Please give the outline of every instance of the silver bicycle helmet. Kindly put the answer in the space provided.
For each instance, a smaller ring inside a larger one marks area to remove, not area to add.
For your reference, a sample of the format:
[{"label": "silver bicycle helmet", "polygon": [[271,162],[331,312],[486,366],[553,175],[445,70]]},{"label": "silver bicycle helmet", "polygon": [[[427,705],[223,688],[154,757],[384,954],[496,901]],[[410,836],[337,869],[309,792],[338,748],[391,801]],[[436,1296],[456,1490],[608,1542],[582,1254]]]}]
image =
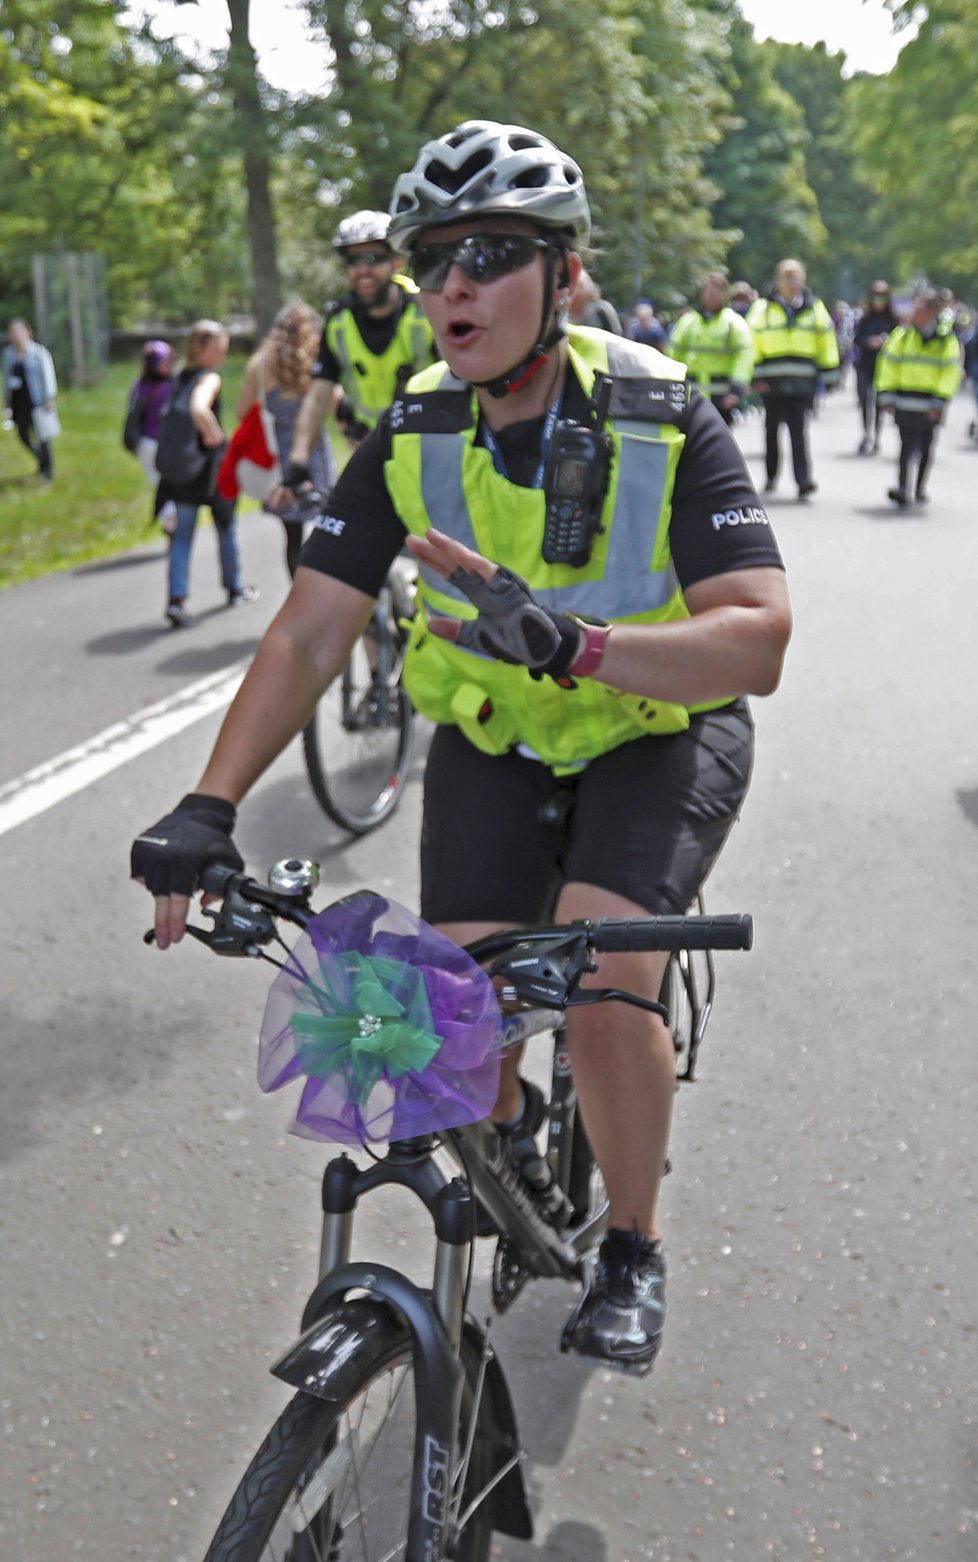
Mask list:
[{"label": "silver bicycle helmet", "polygon": [[342,220],[338,226],[332,241],[332,248],[342,250],[352,245],[374,242],[390,243],[389,236],[390,216],[384,211],[361,210]]},{"label": "silver bicycle helmet", "polygon": [[389,242],[409,253],[423,230],[476,216],[519,215],[573,242],[587,243],[590,235],[590,214],[580,167],[544,136],[527,128],[485,120],[469,120],[423,146],[411,171],[399,176],[391,196]]}]

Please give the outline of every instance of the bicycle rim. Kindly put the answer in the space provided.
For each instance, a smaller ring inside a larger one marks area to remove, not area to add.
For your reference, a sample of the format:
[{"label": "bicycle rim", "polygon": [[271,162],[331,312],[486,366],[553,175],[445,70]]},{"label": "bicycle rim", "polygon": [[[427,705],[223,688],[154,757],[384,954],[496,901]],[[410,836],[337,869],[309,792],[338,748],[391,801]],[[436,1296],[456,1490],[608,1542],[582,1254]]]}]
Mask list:
[{"label": "bicycle rim", "polygon": [[413,708],[406,692],[398,685],[379,690],[371,666],[371,641],[363,639],[358,641],[340,679],[320,702],[303,738],[307,768],[314,793],[327,815],[342,827],[357,835],[367,833],[386,819],[398,807],[413,748]]},{"label": "bicycle rim", "polygon": [[[365,1363],[361,1382],[340,1410],[333,1404],[300,1393],[287,1408],[256,1455],[230,1505],[204,1562],[393,1562],[405,1556],[415,1432],[414,1387],[410,1340],[406,1334],[397,1346]],[[474,1407],[478,1420],[467,1472],[457,1471],[462,1514],[489,1483],[494,1437],[489,1403],[485,1397],[473,1407],[477,1365],[467,1349],[459,1448],[465,1450]],[[462,1562],[487,1562],[491,1540],[491,1498],[477,1506],[460,1537],[455,1555]]]}]

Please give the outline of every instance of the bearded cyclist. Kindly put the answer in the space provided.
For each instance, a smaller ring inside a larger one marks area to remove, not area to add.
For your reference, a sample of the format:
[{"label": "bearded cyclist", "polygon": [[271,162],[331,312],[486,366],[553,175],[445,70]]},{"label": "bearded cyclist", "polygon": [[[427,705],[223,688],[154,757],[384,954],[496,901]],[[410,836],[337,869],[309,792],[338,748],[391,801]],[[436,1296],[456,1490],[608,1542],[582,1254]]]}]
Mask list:
[{"label": "bearded cyclist", "polygon": [[331,244],[345,262],[349,289],[327,312],[312,384],[303,401],[283,487],[293,491],[310,481],[309,454],[323,428],[328,411],[332,411],[351,444],[356,445],[370,430],[411,373],[431,363],[436,356],[431,329],[419,304],[415,286],[402,273],[402,261],[388,243],[389,216],[385,212],[362,210],[340,222]]},{"label": "bearded cyclist", "polygon": [[[744,695],[776,688],[791,625],[781,557],[739,451],[713,406],[685,383],[685,369],[653,349],[604,332],[567,330],[567,305],[591,226],[582,175],[574,161],[533,130],[474,120],[427,144],[393,189],[391,240],[406,252],[444,362],[419,374],[352,457],[305,549],[290,596],[266,635],[195,792],[134,844],[133,871],[157,897],[156,936],[162,948],[180,938],[202,863],[239,861],[230,839],[237,804],[308,717],[346,657],[405,538],[420,565],[418,613],[404,676],[414,701],[437,724],[427,764],[421,849],[421,913],[461,944],[516,923],[683,912],[694,898],[740,810],[752,765],[753,727]],[[580,1109],[609,1193],[612,1223],[600,1251],[595,1284],[575,1320],[577,1351],[634,1372],[648,1371],[663,1340],[665,1266],[655,1208],[667,1150],[675,1077],[673,1039],[659,1017],[622,1005],[615,1011],[584,1007],[568,1012],[568,1038]],[[519,1157],[532,1155],[540,1099],[508,1060],[493,1116]],[[666,955],[604,954],[587,983],[658,997]]]}]

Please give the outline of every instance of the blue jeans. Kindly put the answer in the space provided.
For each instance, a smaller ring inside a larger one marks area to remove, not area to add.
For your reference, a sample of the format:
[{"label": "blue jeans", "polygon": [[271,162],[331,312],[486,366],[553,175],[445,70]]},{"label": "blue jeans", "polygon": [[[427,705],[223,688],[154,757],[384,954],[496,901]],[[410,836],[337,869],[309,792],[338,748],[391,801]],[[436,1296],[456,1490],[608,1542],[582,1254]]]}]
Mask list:
[{"label": "blue jeans", "polygon": [[[169,558],[169,600],[183,601],[188,595],[190,557],[200,505],[190,502],[176,502],[177,518],[176,527],[171,539]],[[212,509],[219,549],[223,585],[228,592],[237,592],[242,588],[241,567],[234,507],[216,499]]]}]

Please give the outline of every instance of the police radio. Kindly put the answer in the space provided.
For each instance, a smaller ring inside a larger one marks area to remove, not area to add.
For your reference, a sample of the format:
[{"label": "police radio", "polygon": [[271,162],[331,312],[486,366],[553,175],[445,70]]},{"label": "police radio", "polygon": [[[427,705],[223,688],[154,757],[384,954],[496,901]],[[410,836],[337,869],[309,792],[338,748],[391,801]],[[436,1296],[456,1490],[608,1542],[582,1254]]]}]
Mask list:
[{"label": "police radio", "polygon": [[611,437],[604,429],[612,383],[608,376],[598,376],[591,405],[592,423],[588,425],[562,420],[557,422],[548,448],[543,479],[546,507],[542,554],[544,562],[582,567],[589,561],[595,535],[602,530],[600,518],[609,483],[613,442]]}]

